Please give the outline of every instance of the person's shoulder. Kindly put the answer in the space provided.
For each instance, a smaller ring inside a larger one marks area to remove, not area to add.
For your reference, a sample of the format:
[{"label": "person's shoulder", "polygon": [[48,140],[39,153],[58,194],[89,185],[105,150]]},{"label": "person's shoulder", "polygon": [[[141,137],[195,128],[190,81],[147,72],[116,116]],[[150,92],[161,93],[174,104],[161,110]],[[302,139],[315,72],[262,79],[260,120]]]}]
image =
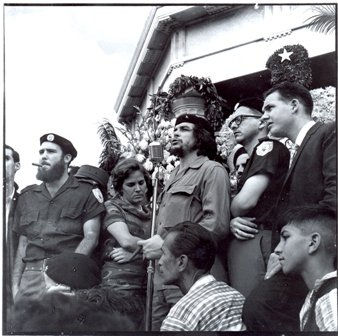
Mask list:
[{"label": "person's shoulder", "polygon": [[330,122],[324,123],[320,122],[316,122],[309,131],[309,132],[313,131],[315,133],[321,133],[327,135],[335,134],[336,133],[336,129],[337,127],[335,122]]},{"label": "person's shoulder", "polygon": [[216,169],[221,169],[225,171],[226,171],[225,167],[220,163],[216,161],[212,160],[211,161],[208,157],[203,164],[202,167],[207,170],[208,169],[212,170],[213,169],[218,168]]},{"label": "person's shoulder", "polygon": [[24,188],[20,191],[19,195],[22,196],[27,193],[33,191],[40,189],[41,185],[35,184],[31,184],[33,185],[29,185]]},{"label": "person's shoulder", "polygon": [[238,291],[226,283],[222,281],[215,281],[214,283],[214,287],[221,293],[219,294],[223,294],[227,296],[232,296],[237,299],[240,300],[244,300],[244,296]]}]

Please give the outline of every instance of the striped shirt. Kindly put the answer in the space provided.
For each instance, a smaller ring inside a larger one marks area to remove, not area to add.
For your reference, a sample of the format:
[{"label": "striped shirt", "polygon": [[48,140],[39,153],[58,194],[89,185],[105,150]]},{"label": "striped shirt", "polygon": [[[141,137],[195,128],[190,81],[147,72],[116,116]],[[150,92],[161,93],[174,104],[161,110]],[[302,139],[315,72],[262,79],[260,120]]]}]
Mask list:
[{"label": "striped shirt", "polygon": [[[337,326],[337,288],[334,288],[328,293],[319,298],[316,303],[315,310],[315,321],[320,331],[338,331]],[[300,312],[300,327],[303,331],[308,320],[313,302],[314,295],[326,281],[331,278],[337,278],[337,271],[335,271],[325,275],[322,279],[316,280],[315,284],[314,289],[309,292],[307,296]]]},{"label": "striped shirt", "polygon": [[243,304],[245,299],[241,294],[223,282],[218,281],[211,275],[206,275],[196,281],[187,294],[176,303],[171,309],[169,313],[163,322],[161,327],[161,331],[240,331],[246,329],[241,318]]}]

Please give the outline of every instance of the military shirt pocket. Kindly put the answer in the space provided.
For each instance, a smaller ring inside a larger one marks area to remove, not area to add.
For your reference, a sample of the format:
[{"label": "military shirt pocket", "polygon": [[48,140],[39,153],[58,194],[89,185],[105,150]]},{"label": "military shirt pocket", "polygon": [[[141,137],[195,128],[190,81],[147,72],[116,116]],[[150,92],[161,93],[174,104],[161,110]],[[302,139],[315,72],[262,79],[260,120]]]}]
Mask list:
[{"label": "military shirt pocket", "polygon": [[170,196],[165,205],[167,214],[166,219],[164,225],[166,227],[171,227],[181,222],[193,220],[192,216],[194,205],[197,199],[196,191],[197,187],[196,185],[181,185],[172,187],[168,192]]},{"label": "military shirt pocket", "polygon": [[82,214],[82,210],[78,208],[70,207],[71,208],[66,208],[62,209],[59,222],[58,225],[58,230],[64,233],[78,234],[82,234],[83,232]]},{"label": "military shirt pocket", "polygon": [[30,239],[34,239],[34,238],[38,237],[41,231],[41,223],[38,222],[39,215],[39,211],[38,210],[34,210],[25,214],[20,220],[20,229],[22,234],[26,236]]}]

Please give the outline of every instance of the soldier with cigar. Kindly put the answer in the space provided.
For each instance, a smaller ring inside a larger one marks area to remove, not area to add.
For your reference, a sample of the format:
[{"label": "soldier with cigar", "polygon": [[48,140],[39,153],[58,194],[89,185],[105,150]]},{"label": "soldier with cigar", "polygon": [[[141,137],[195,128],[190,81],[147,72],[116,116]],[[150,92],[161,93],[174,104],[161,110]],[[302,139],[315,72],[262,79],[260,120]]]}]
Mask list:
[{"label": "soldier with cigar", "polygon": [[68,174],[69,163],[77,156],[77,152],[72,143],[68,140],[54,133],[44,134],[40,139],[39,163],[36,177],[44,183],[37,185],[31,185],[22,190],[17,206],[14,222],[14,230],[20,235],[18,248],[15,261],[13,276],[13,294],[17,302],[21,297],[38,298],[45,293],[46,287],[44,279],[44,272],[47,259],[66,251],[90,255],[96,246],[98,241],[101,215],[105,212],[102,196],[98,188],[94,189],[91,184],[83,182]]}]

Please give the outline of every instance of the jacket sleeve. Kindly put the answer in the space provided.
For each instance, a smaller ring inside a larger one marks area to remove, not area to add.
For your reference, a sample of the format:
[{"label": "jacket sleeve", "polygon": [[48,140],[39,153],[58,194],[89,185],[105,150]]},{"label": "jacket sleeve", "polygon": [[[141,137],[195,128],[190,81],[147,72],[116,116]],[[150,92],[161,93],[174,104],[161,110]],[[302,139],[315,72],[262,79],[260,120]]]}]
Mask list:
[{"label": "jacket sleeve", "polygon": [[327,207],[336,212],[336,149],[337,151],[336,142],[336,133],[335,124],[331,124],[327,129],[327,133],[325,139],[322,144],[323,162],[322,166],[322,170],[324,186],[324,190],[323,199],[318,203],[321,205]]},{"label": "jacket sleeve", "polygon": [[223,239],[229,234],[230,210],[230,184],[228,175],[225,169],[219,165],[213,167],[206,172],[204,181],[201,192],[201,196],[203,216],[199,224],[213,232],[218,240]]}]

